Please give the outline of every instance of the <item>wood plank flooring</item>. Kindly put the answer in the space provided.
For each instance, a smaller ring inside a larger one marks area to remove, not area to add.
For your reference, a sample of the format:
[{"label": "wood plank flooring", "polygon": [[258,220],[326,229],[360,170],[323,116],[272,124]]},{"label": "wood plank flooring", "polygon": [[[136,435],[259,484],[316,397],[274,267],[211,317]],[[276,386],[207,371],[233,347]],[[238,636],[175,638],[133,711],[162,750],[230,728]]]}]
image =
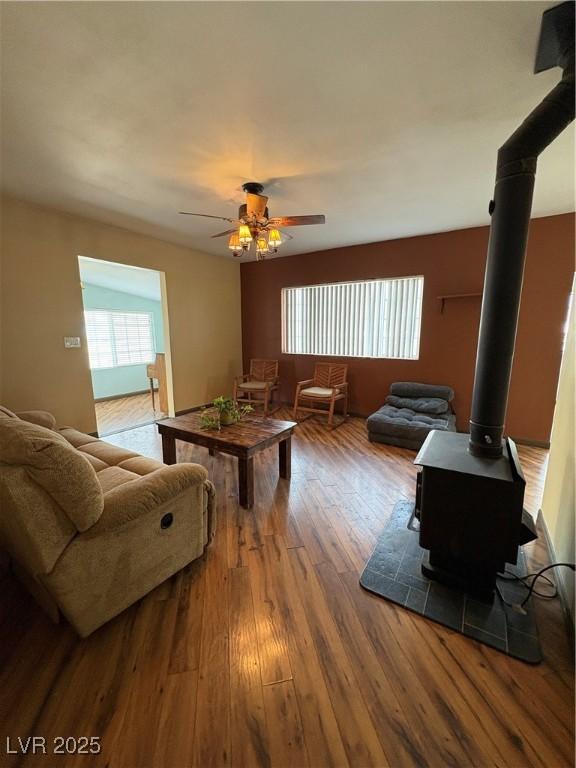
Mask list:
[{"label": "wood plank flooring", "polygon": [[[538,621],[546,662],[533,668],[363,591],[357,579],[396,501],[414,497],[413,452],[367,442],[363,420],[353,419],[331,432],[321,420],[309,419],[294,431],[292,482],[278,479],[276,447],[256,457],[255,507],[248,511],[238,507],[236,461],[222,454],[211,458],[204,448],[177,443],[179,458],[205,464],[217,487],[218,517],[216,537],[206,554],[86,640],[80,642],[67,625],[53,626],[10,575],[4,574],[0,596],[0,736],[100,736],[102,755],[2,755],[0,765],[23,767],[174,768],[375,766],[441,768],[446,766],[563,768],[574,765],[574,673],[571,650],[558,601],[538,601]],[[528,486],[527,506],[534,513],[539,507],[546,453],[542,449],[519,447]],[[114,435],[109,441],[157,458],[162,454],[154,425]],[[528,548],[532,567],[546,561],[545,546],[540,540]]]},{"label": "wood plank flooring", "polygon": [[151,395],[148,393],[117,398],[110,400],[95,402],[95,408],[99,436],[106,436],[124,430],[151,423],[156,420],[162,419],[167,415],[158,410],[158,395],[156,391],[155,398],[156,411],[153,409]]}]

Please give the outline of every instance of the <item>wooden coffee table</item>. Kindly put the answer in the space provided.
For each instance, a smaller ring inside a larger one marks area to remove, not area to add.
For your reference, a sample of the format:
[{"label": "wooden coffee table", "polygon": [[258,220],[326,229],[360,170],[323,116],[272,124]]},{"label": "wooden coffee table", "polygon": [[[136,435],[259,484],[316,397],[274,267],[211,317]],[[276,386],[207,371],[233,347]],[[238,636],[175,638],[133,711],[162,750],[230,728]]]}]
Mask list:
[{"label": "wooden coffee table", "polygon": [[213,429],[201,429],[200,425],[201,415],[197,412],[163,420],[157,422],[158,430],[162,438],[163,460],[166,464],[176,464],[176,453],[175,440],[180,440],[208,448],[211,454],[217,451],[238,457],[239,502],[243,508],[252,508],[254,501],[254,456],[259,452],[277,443],[279,447],[279,476],[290,480],[291,472],[291,439],[292,433],[297,424],[293,422],[259,418],[251,416],[243,418],[240,423],[222,427],[220,431]]}]

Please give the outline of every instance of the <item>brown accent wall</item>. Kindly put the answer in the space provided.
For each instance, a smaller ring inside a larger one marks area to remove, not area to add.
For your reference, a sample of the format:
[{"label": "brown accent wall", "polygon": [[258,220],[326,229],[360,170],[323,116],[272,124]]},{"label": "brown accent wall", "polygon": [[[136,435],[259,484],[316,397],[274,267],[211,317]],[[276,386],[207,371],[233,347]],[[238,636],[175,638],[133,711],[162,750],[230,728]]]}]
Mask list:
[{"label": "brown accent wall", "polygon": [[[280,359],[281,398],[292,402],[296,381],[310,377],[317,357],[281,354],[281,288],[286,287],[361,279],[421,275],[425,277],[420,357],[418,361],[357,358],[339,358],[348,363],[352,412],[366,416],[382,404],[392,382],[404,380],[451,385],[456,391],[455,403],[459,430],[467,431],[470,409],[481,302],[480,297],[449,300],[441,314],[439,295],[482,292],[489,229],[482,227],[403,239],[241,264],[243,358],[245,371],[251,357]],[[531,224],[519,326],[507,419],[507,433],[519,439],[549,442],[561,356],[562,335],[574,269],[574,217],[572,213],[532,220]]]}]

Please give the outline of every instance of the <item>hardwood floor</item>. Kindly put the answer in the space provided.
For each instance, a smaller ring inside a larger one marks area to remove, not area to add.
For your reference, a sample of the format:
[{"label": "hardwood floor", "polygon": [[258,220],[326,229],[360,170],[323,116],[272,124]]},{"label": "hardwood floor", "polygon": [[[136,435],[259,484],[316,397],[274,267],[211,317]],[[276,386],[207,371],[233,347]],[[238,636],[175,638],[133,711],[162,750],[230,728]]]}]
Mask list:
[{"label": "hardwood floor", "polygon": [[163,418],[167,415],[161,412],[158,405],[158,392],[155,396],[156,411],[152,406],[152,399],[149,393],[125,397],[121,397],[110,400],[95,402],[95,409],[99,436],[106,436],[124,430],[151,423],[156,420]]},{"label": "hardwood floor", "polygon": [[[6,576],[1,593],[0,686],[2,733],[11,736],[100,736],[101,756],[5,756],[7,766],[109,766],[113,768],[183,768],[187,766],[294,766],[379,766],[559,768],[573,765],[573,656],[558,601],[538,601],[538,619],[545,660],[539,667],[522,663],[361,590],[357,579],[396,500],[413,498],[415,478],[414,452],[368,443],[363,422],[355,418],[330,433],[322,421],[308,420],[294,431],[291,483],[278,479],[276,448],[256,456],[255,507],[247,512],[238,506],[236,460],[221,454],[211,458],[203,448],[178,443],[179,459],[204,463],[217,487],[218,531],[206,554],[83,642],[66,625],[54,626],[12,578]],[[528,484],[527,507],[538,510],[546,451],[519,447]],[[154,425],[111,436],[110,441],[159,458],[162,450]],[[533,567],[547,560],[541,540],[528,548]]]}]

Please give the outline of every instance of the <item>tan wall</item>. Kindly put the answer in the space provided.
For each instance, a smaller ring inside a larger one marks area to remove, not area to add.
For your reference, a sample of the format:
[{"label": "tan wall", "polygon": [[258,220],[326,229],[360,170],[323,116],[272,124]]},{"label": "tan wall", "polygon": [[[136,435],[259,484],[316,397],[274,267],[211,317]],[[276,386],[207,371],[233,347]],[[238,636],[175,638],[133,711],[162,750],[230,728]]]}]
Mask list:
[{"label": "tan wall", "polygon": [[[175,409],[181,410],[207,401],[221,393],[230,391],[232,377],[241,372],[240,282],[238,265],[228,260],[205,254],[129,231],[4,197],[1,210],[1,344],[0,348],[1,402],[11,409],[45,408],[53,412],[60,423],[69,423],[87,431],[95,431],[96,426],[83,318],[83,310],[77,256],[81,255],[165,271],[171,343]],[[81,336],[82,349],[66,350],[63,345],[63,336]]]},{"label": "tan wall", "polygon": [[[557,562],[575,562],[575,517],[576,511],[575,488],[575,405],[576,379],[575,375],[576,309],[573,301],[566,344],[562,362],[552,429],[551,444],[542,505],[542,511]],[[574,619],[574,573],[567,569],[559,569],[559,577],[564,585],[566,596]]]}]

